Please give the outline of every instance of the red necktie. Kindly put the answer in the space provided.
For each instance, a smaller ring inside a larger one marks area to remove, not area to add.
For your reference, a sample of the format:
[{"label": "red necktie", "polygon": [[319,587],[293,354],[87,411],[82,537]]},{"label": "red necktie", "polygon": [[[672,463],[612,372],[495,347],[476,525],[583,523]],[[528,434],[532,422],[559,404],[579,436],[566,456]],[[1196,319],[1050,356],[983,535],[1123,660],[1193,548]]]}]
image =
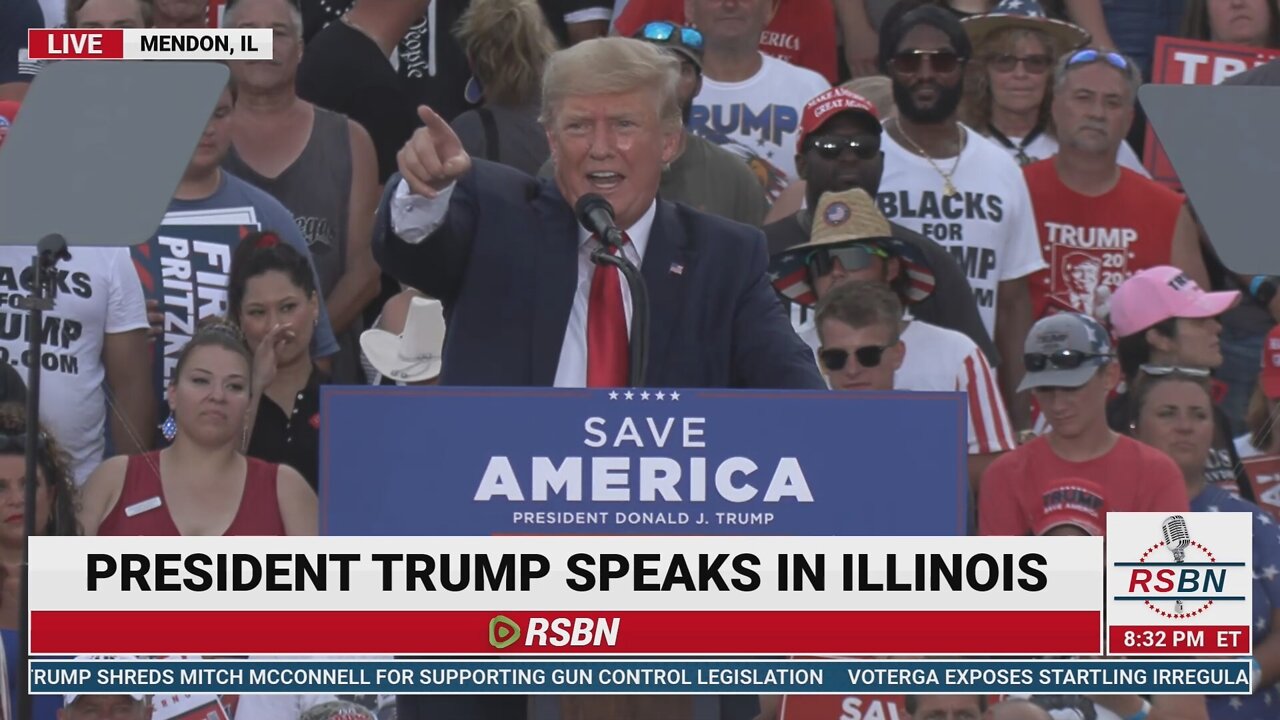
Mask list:
[{"label": "red necktie", "polygon": [[[625,310],[622,297],[620,272],[611,265],[597,264],[594,270],[589,297],[587,325],[587,387],[624,387],[628,386],[629,344]],[[617,255],[617,248],[610,248],[610,253]],[[624,244],[631,240],[623,233]]]}]

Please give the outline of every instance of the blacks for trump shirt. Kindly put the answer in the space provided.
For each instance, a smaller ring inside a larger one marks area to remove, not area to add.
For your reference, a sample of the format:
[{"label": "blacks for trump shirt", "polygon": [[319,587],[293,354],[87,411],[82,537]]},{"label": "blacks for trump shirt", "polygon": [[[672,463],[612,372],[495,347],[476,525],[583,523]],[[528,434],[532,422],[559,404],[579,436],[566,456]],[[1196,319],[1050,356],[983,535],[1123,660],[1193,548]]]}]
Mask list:
[{"label": "blacks for trump shirt", "polygon": [[[882,136],[885,169],[877,200],[880,210],[888,219],[911,229],[949,250],[967,275],[987,332],[994,338],[997,315],[997,291],[1000,282],[1022,278],[1044,268],[1031,201],[1021,168],[1001,147],[965,127],[965,142],[959,157],[935,158],[933,163],[898,144],[887,131]],[[938,168],[949,174],[957,193],[949,198],[945,193],[945,180]]]}]

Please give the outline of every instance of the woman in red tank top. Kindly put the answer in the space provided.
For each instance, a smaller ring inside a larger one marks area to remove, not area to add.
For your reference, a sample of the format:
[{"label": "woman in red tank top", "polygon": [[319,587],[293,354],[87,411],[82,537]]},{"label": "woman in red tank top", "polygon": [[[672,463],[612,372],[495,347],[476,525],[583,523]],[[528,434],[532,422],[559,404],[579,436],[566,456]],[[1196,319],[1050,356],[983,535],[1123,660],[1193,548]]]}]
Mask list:
[{"label": "woman in red tank top", "polygon": [[170,448],[138,455],[115,457],[103,463],[84,485],[80,521],[87,535],[315,535],[318,527],[318,498],[297,470],[247,457],[241,451],[251,394],[252,356],[239,329],[219,319],[202,326],[183,349],[167,397],[172,414],[164,429],[176,431]]}]

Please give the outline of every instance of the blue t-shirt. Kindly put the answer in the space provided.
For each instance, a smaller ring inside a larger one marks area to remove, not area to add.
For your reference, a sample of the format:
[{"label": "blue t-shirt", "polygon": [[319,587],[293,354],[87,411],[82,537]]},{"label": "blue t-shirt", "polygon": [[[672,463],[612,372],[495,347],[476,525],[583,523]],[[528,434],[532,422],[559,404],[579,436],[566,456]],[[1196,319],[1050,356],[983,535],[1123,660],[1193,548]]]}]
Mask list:
[{"label": "blue t-shirt", "polygon": [[[1253,517],[1253,564],[1254,568],[1253,601],[1253,644],[1255,648],[1267,638],[1272,630],[1272,614],[1280,605],[1280,529],[1275,520],[1255,505],[1239,498],[1217,486],[1208,486],[1189,502],[1193,512],[1250,512]],[[1262,689],[1249,696],[1206,696],[1209,714],[1213,720],[1259,720],[1276,718],[1280,712],[1280,690],[1274,685]]]},{"label": "blue t-shirt", "polygon": [[[18,677],[19,667],[17,630],[0,629],[0,635],[3,641],[10,707],[14,716],[18,715],[18,691],[20,687]],[[32,699],[32,720],[57,720],[57,712],[63,705],[63,697],[54,695],[34,695]]]}]

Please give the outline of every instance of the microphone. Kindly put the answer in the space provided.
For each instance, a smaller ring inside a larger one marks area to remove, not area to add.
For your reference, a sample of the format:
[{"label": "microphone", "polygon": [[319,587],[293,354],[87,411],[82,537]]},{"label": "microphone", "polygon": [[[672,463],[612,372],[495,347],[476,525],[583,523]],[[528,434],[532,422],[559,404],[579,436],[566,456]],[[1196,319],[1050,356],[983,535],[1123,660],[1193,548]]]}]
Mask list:
[{"label": "microphone", "polygon": [[578,220],[583,227],[597,236],[604,245],[620,248],[623,244],[621,234],[615,223],[614,211],[610,203],[599,194],[591,193],[580,196],[575,205],[575,214]]},{"label": "microphone", "polygon": [[[1182,563],[1185,559],[1185,550],[1191,541],[1184,516],[1178,515],[1167,517],[1162,524],[1162,532],[1166,546],[1172,553],[1176,563]],[[1181,615],[1183,608],[1182,601],[1175,601],[1175,612]]]}]

